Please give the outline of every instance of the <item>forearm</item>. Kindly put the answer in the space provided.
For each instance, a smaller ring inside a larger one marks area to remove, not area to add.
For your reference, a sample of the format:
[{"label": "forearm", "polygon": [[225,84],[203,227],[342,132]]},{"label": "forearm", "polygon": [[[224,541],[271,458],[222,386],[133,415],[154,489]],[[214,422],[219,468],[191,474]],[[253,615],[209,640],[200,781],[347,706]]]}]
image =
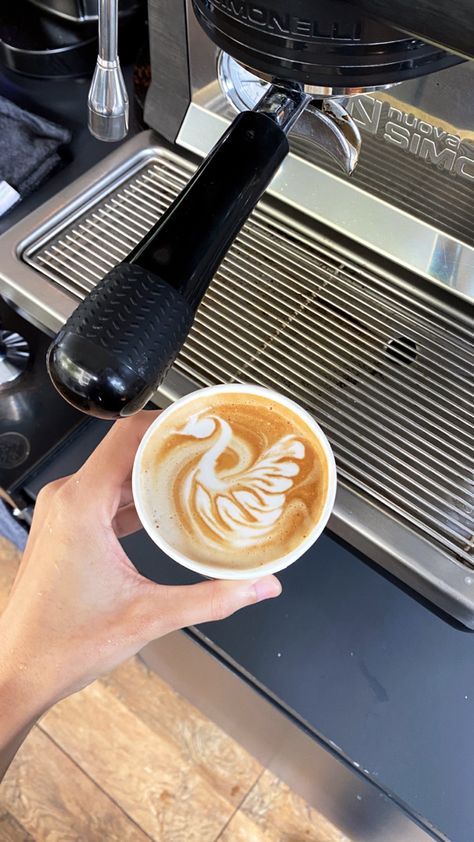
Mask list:
[{"label": "forearm", "polygon": [[26,738],[35,722],[34,720],[29,723],[21,730],[13,734],[9,737],[5,737],[6,742],[2,739],[0,742],[0,782],[2,781],[9,767],[17,752]]},{"label": "forearm", "polygon": [[47,695],[42,693],[37,681],[32,682],[27,665],[0,646],[0,781],[2,780],[12,760],[31,729],[38,719],[52,704]]},{"label": "forearm", "polygon": [[140,442],[157,413],[146,411],[116,424],[75,476],[59,479],[42,489],[37,499],[28,543],[7,605],[0,619],[0,780],[34,723],[56,702],[79,690],[139,651],[152,640],[177,629],[223,618],[258,600],[279,595],[281,587],[274,577],[268,576],[258,581],[212,581],[174,587],[156,584],[140,574],[125,553],[118,540],[140,528],[139,516],[133,506],[131,480],[134,457]]}]

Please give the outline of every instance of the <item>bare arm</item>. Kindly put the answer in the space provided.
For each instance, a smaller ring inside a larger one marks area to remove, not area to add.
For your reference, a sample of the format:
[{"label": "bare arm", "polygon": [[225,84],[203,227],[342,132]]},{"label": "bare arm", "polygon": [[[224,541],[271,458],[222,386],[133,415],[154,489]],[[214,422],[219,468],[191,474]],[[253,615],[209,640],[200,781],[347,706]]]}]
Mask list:
[{"label": "bare arm", "polygon": [[42,713],[46,711],[50,704],[46,702],[40,704],[38,698],[30,697],[27,687],[22,687],[22,683],[15,674],[15,667],[10,667],[6,657],[1,669],[2,675],[0,682],[0,780],[2,779],[17,751],[33,726]]},{"label": "bare arm", "polygon": [[280,594],[280,583],[272,575],[256,581],[232,582],[208,581],[196,585],[175,587],[158,585],[141,576],[123,551],[118,539],[141,528],[132,500],[131,473],[135,453],[141,439],[156,413],[143,412],[132,418],[118,422],[79,471],[75,474],[48,485],[38,497],[29,540],[6,608],[0,620],[0,777],[4,774],[20,745],[37,719],[57,701],[77,691],[140,650],[146,643],[181,627],[226,617],[242,607]]}]

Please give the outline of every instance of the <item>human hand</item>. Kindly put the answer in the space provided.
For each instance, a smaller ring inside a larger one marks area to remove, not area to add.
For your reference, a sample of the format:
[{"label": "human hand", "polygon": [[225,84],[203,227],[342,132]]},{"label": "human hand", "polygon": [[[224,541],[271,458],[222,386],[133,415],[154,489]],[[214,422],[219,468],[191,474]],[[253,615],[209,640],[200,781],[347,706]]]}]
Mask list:
[{"label": "human hand", "polygon": [[184,626],[224,618],[243,607],[280,593],[281,587],[276,577],[268,576],[256,581],[209,581],[189,586],[159,586],[139,574],[120,545],[118,539],[141,528],[132,498],[131,475],[134,457],[141,439],[157,412],[142,412],[131,418],[117,422],[78,472],[45,486],[38,497],[28,543],[6,609],[0,620],[0,721],[2,714],[1,695],[2,687],[18,698],[19,727],[39,715],[56,701],[80,689],[140,650],[149,641]]}]

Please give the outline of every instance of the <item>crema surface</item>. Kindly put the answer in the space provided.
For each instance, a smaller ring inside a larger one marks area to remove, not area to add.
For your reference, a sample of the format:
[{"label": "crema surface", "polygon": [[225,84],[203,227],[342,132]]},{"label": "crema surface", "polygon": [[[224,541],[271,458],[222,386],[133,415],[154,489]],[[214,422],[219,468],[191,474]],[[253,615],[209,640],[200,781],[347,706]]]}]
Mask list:
[{"label": "crema surface", "polygon": [[142,498],[148,515],[164,540],[189,558],[207,564],[243,569],[265,564],[288,554],[306,538],[319,518],[327,496],[328,470],[326,455],[316,435],[295,412],[267,398],[242,392],[202,396],[179,408],[160,425],[147,444],[143,455],[141,476]]}]

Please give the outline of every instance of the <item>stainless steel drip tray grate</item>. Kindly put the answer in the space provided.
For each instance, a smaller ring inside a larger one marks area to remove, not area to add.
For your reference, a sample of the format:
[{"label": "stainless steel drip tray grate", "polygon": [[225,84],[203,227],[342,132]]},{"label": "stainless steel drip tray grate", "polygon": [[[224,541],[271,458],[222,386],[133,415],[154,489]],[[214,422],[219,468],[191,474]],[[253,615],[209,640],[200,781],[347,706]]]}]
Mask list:
[{"label": "stainless steel drip tray grate", "polygon": [[[422,537],[452,560],[474,567],[474,342],[464,320],[441,308],[434,297],[429,300],[373,269],[341,256],[309,230],[276,213],[261,202],[221,266],[201,306],[192,332],[174,368],[198,385],[230,381],[251,381],[276,387],[312,411],[327,432],[336,453],[341,483]],[[186,162],[164,150],[95,205],[24,252],[22,259],[79,298],[85,295],[108,270],[125,257],[185,184],[193,171]]]}]

